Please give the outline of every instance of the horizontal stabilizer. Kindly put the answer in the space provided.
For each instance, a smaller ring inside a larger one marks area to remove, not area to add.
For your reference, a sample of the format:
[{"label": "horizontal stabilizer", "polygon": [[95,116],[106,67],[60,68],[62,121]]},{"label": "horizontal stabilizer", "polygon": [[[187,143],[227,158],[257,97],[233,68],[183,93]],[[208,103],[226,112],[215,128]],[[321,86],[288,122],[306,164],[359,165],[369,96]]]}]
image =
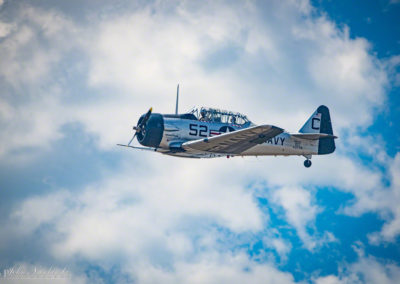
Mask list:
[{"label": "horizontal stabilizer", "polygon": [[339,137],[330,134],[322,133],[300,133],[298,134],[291,134],[291,136],[296,138],[308,140],[316,140],[326,138],[331,138],[335,139]]}]

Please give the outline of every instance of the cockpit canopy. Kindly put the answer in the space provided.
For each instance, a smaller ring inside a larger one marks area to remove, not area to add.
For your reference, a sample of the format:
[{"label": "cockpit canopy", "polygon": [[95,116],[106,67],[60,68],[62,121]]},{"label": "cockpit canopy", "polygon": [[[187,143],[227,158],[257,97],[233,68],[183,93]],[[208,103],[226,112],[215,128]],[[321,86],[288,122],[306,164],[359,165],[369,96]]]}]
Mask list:
[{"label": "cockpit canopy", "polygon": [[212,108],[208,108],[202,107],[200,108],[193,108],[189,113],[189,114],[193,114],[198,120],[202,121],[206,121],[220,123],[224,123],[240,125],[247,125],[251,124],[250,120],[244,115],[239,113],[228,111]]}]

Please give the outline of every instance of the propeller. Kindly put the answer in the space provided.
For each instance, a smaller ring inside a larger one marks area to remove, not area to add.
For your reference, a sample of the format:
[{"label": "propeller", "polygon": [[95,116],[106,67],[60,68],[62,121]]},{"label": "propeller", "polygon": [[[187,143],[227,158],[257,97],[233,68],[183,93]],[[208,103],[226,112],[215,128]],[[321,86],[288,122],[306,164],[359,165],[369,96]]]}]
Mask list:
[{"label": "propeller", "polygon": [[138,123],[138,125],[133,127],[133,130],[135,130],[135,132],[133,136],[129,142],[127,146],[131,146],[130,145],[138,133],[140,133],[144,130],[148,120],[149,120],[150,116],[152,112],[152,106],[145,115],[143,119]]}]

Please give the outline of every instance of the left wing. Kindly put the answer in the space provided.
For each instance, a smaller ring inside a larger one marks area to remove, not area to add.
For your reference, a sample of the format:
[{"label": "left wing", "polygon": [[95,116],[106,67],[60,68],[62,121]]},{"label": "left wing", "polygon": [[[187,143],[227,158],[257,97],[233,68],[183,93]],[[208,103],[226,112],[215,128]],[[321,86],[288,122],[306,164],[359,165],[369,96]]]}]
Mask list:
[{"label": "left wing", "polygon": [[208,138],[191,141],[186,142],[182,144],[182,148],[187,151],[194,150],[205,152],[231,154],[237,155],[254,146],[263,143],[279,134],[283,132],[284,130],[278,127],[270,125],[260,125],[231,132]]}]

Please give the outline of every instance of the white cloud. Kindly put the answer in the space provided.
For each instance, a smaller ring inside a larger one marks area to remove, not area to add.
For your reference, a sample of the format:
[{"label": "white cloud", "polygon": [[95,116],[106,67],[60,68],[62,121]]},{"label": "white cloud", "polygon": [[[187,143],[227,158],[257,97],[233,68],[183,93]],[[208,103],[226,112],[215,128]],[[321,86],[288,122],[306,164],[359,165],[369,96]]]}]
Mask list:
[{"label": "white cloud", "polygon": [[364,283],[366,284],[373,283],[392,284],[397,283],[400,276],[400,267],[394,263],[388,262],[382,262],[371,256],[366,256],[362,248],[356,247],[356,251],[358,254],[358,260],[353,263],[344,265],[337,276],[331,275],[317,278],[313,281],[317,284],[331,284],[354,283]]},{"label": "white cloud", "polygon": [[[238,178],[231,180],[229,172],[220,171],[217,175],[218,163],[210,164],[205,161],[196,164],[197,171],[189,170],[186,163],[177,161],[171,169],[165,169],[163,165],[152,167],[152,171],[159,173],[157,181],[144,175],[135,167],[129,167],[121,174],[88,187],[78,194],[59,192],[42,197],[36,197],[26,200],[12,216],[21,229],[19,233],[29,234],[46,224],[55,225],[54,232],[65,236],[63,241],[54,245],[55,252],[59,257],[82,252],[90,257],[103,256],[106,251],[125,248],[129,252],[136,254],[143,249],[150,248],[153,241],[178,250],[184,253],[191,252],[191,240],[186,240],[187,235],[182,235],[176,227],[192,220],[200,225],[199,230],[205,225],[215,224],[228,229],[235,233],[260,231],[267,220],[258,209],[251,193],[240,187],[243,182],[237,183]],[[188,226],[196,231],[196,226]],[[100,234],[101,240],[95,241]]]},{"label": "white cloud", "polygon": [[54,219],[58,218],[68,209],[65,203],[65,199],[69,196],[68,192],[61,191],[57,191],[56,193],[43,197],[34,197],[25,201],[12,215],[11,218],[16,220],[21,223],[20,227],[24,233],[30,233],[38,228],[42,224],[54,222]]},{"label": "white cloud", "polygon": [[2,56],[0,63],[0,76],[2,87],[1,108],[0,106],[1,131],[7,139],[1,139],[0,146],[0,157],[14,161],[18,154],[18,150],[31,149],[42,149],[48,147],[51,142],[61,138],[60,127],[73,120],[71,116],[73,109],[65,107],[60,100],[62,95],[65,95],[61,79],[57,75],[53,74],[54,66],[61,65],[61,61],[67,52],[80,43],[73,22],[69,20],[60,13],[53,11],[46,11],[23,5],[18,15],[14,17],[15,21],[6,25],[13,27],[4,37],[0,45],[0,52]]},{"label": "white cloud", "polygon": [[389,77],[393,83],[394,86],[399,86],[400,84],[400,72],[397,70],[400,65],[400,55],[393,55],[387,59],[385,63],[386,67]]},{"label": "white cloud", "polygon": [[342,281],[337,277],[333,275],[328,275],[330,276],[321,277],[315,280],[315,284],[343,284],[346,283]]},{"label": "white cloud", "polygon": [[[0,65],[0,73],[10,85],[20,91],[19,96],[27,96],[20,90],[24,87],[36,87],[42,83],[52,81],[58,78],[52,78],[51,70],[54,65],[60,62],[65,53],[74,46],[78,46],[81,42],[73,22],[58,12],[49,10],[43,10],[24,5],[19,11],[19,13],[13,22],[6,24],[13,27],[12,32],[8,32],[0,46],[0,50],[3,55]],[[35,88],[35,92],[39,89]]]},{"label": "white cloud", "polygon": [[386,222],[383,226],[381,231],[370,235],[370,241],[373,243],[378,244],[383,241],[393,242],[400,233],[400,209],[398,205],[400,201],[400,178],[399,174],[400,170],[400,153],[397,153],[394,159],[389,162],[389,176],[390,184],[388,187],[370,192],[369,196],[361,195],[363,196],[358,196],[358,202],[355,206],[357,209],[365,211],[378,211]]},{"label": "white cloud", "polygon": [[[6,37],[12,30],[13,29],[13,25],[8,23],[2,22],[0,22],[0,38]],[[0,5],[1,7],[1,2]]]},{"label": "white cloud", "polygon": [[[379,263],[375,258],[371,257],[367,257],[362,259],[357,263],[351,266],[351,272],[350,276],[346,277],[348,279],[356,278],[359,282],[363,281],[365,283],[397,283],[400,276],[400,268],[393,263],[383,264]],[[357,279],[357,274],[363,275],[363,277]]]},{"label": "white cloud", "polygon": [[[263,281],[269,283],[293,283],[293,277],[288,273],[281,272],[274,267],[274,263],[255,263],[249,256],[236,248],[242,241],[214,228],[215,224],[219,228],[226,229],[237,235],[263,230],[268,221],[267,216],[262,216],[250,192],[241,187],[243,176],[233,178],[227,170],[215,171],[228,163],[200,161],[195,164],[196,172],[187,168],[189,164],[170,158],[176,161],[170,169],[165,169],[163,165],[153,166],[151,171],[158,172],[157,181],[142,175],[144,170],[130,166],[120,174],[99,182],[73,193],[57,191],[48,195],[28,199],[15,209],[10,221],[12,223],[2,235],[10,233],[21,239],[34,233],[42,238],[50,254],[57,260],[68,263],[79,257],[94,261],[107,268],[115,259],[124,259],[121,271],[142,283],[166,282],[177,283],[209,283],[225,281],[236,283]],[[282,241],[273,245],[279,253],[286,254]],[[221,248],[221,242],[226,243]]]},{"label": "white cloud", "polygon": [[314,223],[316,216],[321,209],[315,204],[315,200],[312,200],[311,192],[299,187],[282,187],[272,193],[272,202],[279,204],[285,211],[286,220],[297,230],[297,234],[303,242],[307,249],[312,250],[326,242],[331,242],[336,240],[334,236],[329,232],[325,232],[323,237],[310,235],[307,231],[307,228],[311,228],[315,230],[315,225]]},{"label": "white cloud", "polygon": [[274,249],[278,254],[282,263],[286,262],[287,261],[287,257],[290,252],[292,248],[292,246],[290,242],[279,236],[279,233],[276,233],[277,232],[276,228],[275,230],[273,228],[269,228],[266,232],[274,231],[277,236],[267,236],[263,238],[263,244],[267,247]]},{"label": "white cloud", "polygon": [[236,254],[231,254],[201,253],[199,257],[193,262],[178,262],[173,271],[165,270],[158,267],[144,265],[134,268],[139,283],[230,283],[295,283],[291,274],[280,271],[268,264],[261,264],[249,261],[248,256],[242,253]]},{"label": "white cloud", "polygon": [[313,249],[315,245],[306,231],[307,225],[314,220],[317,214],[318,210],[317,206],[311,204],[311,196],[309,192],[301,188],[295,188],[285,187],[287,188],[282,188],[275,191],[272,196],[273,202],[280,204],[284,208],[286,217],[289,223],[293,225],[297,230],[298,235],[303,241],[309,249]]}]

